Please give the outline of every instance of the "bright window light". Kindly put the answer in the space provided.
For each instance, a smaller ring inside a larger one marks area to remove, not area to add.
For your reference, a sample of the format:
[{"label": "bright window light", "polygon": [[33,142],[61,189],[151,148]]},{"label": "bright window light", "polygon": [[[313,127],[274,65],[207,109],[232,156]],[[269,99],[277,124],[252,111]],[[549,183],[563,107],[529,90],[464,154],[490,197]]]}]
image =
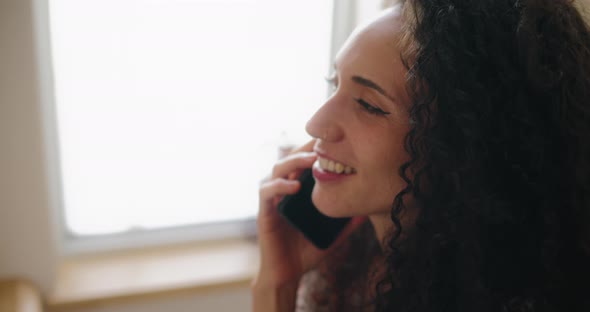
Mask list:
[{"label": "bright window light", "polygon": [[269,173],[277,158],[278,144],[284,134],[295,144],[309,140],[304,125],[326,98],[325,77],[329,68],[332,15],[332,0],[50,0],[51,42],[65,220],[69,231],[75,235],[95,235],[242,219],[254,216],[257,210],[259,181]]}]

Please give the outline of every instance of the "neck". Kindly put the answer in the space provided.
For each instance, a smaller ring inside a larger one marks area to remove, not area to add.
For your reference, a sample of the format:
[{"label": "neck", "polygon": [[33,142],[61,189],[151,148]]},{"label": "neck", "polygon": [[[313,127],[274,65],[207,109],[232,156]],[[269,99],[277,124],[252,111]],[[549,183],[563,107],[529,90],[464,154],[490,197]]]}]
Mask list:
[{"label": "neck", "polygon": [[[394,227],[394,223],[391,219],[391,215],[389,211],[387,213],[375,214],[368,217],[373,226],[375,231],[376,236],[381,247],[382,251],[384,251],[388,242],[384,240],[391,234]],[[414,202],[410,202],[398,217],[402,226],[402,232],[407,233],[408,229],[413,227],[418,216],[419,210],[413,203]]]},{"label": "neck", "polygon": [[391,221],[390,214],[386,213],[387,214],[378,214],[369,216],[369,219],[373,226],[377,239],[381,246],[381,249],[384,250],[384,240],[387,233],[391,230],[393,226],[393,222]]}]

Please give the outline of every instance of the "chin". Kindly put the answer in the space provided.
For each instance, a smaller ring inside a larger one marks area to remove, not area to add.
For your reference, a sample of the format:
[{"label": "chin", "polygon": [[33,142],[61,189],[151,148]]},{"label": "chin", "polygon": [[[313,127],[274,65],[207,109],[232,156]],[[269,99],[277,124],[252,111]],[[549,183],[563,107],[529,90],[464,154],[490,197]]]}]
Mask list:
[{"label": "chin", "polygon": [[321,213],[329,217],[336,218],[350,217],[350,214],[342,210],[343,205],[338,203],[334,201],[324,201],[318,198],[314,191],[312,194],[312,202]]}]

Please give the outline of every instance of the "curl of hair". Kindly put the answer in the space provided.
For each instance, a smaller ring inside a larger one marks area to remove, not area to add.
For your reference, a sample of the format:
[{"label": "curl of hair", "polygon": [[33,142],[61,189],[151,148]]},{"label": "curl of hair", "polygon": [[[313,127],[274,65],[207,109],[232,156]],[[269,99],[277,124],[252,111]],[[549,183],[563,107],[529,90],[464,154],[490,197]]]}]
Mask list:
[{"label": "curl of hair", "polygon": [[[375,311],[482,311],[522,312],[553,311],[590,311],[590,30],[570,0],[406,0],[402,7],[411,22],[407,30],[413,42],[411,53],[402,56],[408,69],[408,89],[414,101],[410,113],[412,127],[406,137],[405,146],[411,160],[401,166],[399,173],[408,185],[394,199],[390,216],[394,226],[384,251],[387,261],[387,273],[376,286]],[[323,271],[328,281],[330,293],[339,287],[347,289],[356,279],[342,279],[336,265]],[[401,216],[409,195],[420,209],[415,225],[408,229],[402,228]],[[367,247],[358,245],[344,253],[350,256]],[[332,303],[330,311],[345,311]],[[347,302],[345,297],[330,302]]]},{"label": "curl of hair", "polygon": [[389,242],[389,275],[380,285],[389,285],[388,290],[379,292],[377,311],[589,311],[590,307],[587,291],[590,287],[590,262],[588,254],[588,236],[585,229],[589,225],[590,197],[590,54],[590,32],[571,2],[560,0],[481,0],[477,1],[413,0],[404,5],[415,15],[412,33],[416,49],[409,71],[408,88],[414,100],[410,115],[415,124],[406,137],[406,147],[412,160],[401,168],[400,174],[406,179],[410,168],[415,172],[406,189],[396,197],[392,213],[393,222],[398,224],[405,194],[411,194],[419,205],[420,213],[415,225],[405,239],[401,240],[399,227]]}]

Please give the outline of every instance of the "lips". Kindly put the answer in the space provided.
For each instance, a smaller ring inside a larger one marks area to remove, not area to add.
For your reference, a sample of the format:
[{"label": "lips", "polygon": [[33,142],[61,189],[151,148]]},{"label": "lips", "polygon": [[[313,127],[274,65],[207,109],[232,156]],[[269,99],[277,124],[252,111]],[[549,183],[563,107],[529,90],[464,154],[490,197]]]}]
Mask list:
[{"label": "lips", "polygon": [[318,160],[319,166],[322,170],[327,172],[339,174],[347,174],[345,175],[356,173],[356,169],[352,167],[325,154],[316,150],[318,156]]}]

